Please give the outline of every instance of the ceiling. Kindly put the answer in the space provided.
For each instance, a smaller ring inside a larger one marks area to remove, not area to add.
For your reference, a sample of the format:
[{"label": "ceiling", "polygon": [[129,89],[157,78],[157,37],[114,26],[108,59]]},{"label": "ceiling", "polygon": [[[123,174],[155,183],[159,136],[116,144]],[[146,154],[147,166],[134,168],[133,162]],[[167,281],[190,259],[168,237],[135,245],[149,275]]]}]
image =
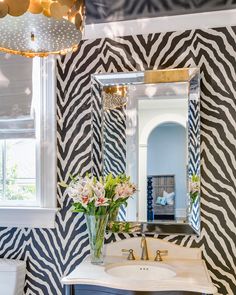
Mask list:
[{"label": "ceiling", "polygon": [[163,16],[178,15],[221,10],[236,9],[236,0],[86,0],[86,24],[92,24],[110,22],[136,19]]}]

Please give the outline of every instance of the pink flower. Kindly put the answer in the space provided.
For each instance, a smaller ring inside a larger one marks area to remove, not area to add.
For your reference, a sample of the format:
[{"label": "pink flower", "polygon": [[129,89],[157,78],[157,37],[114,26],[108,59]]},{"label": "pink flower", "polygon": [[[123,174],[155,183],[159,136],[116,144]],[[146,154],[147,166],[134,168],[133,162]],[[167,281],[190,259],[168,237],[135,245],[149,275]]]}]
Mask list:
[{"label": "pink flower", "polygon": [[114,200],[115,202],[117,199],[124,198],[122,199],[128,198],[132,196],[136,190],[136,187],[131,183],[127,182],[125,183],[121,183],[116,186]]},{"label": "pink flower", "polygon": [[100,197],[96,199],[95,200],[95,207],[106,206],[110,205],[109,204],[108,202],[109,200],[109,199],[104,197]]},{"label": "pink flower", "polygon": [[82,196],[81,199],[81,203],[83,206],[87,206],[90,200],[89,196],[87,194],[86,196]]},{"label": "pink flower", "polygon": [[190,193],[194,193],[199,191],[199,183],[198,182],[194,182],[190,181]]}]

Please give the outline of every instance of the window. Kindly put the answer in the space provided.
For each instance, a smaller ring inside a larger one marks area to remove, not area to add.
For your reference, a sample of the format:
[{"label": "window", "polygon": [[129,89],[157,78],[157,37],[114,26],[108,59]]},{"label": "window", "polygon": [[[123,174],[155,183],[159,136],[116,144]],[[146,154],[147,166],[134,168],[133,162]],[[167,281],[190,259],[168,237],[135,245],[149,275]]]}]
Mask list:
[{"label": "window", "polygon": [[37,205],[38,201],[36,197],[36,159],[35,154],[36,148],[35,139],[28,139],[19,138],[15,139],[6,139],[0,140],[0,196],[1,204],[22,206]]},{"label": "window", "polygon": [[0,226],[41,227],[53,227],[56,210],[56,129],[55,108],[55,73],[54,71],[55,63],[53,58],[41,59],[39,58],[31,59],[5,54],[0,54]]}]

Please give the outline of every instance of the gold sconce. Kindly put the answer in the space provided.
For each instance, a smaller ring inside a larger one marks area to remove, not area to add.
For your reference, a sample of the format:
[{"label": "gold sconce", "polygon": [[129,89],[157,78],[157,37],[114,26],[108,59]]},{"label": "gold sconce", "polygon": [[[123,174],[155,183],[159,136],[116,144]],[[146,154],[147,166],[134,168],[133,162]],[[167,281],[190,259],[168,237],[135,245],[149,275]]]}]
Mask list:
[{"label": "gold sconce", "polygon": [[103,106],[105,110],[112,109],[114,109],[125,106],[127,102],[127,93],[128,87],[124,85],[116,85],[114,86],[104,86],[103,89]]},{"label": "gold sconce", "polygon": [[28,57],[38,56],[43,57],[52,54],[65,54],[70,51],[76,50],[81,39],[84,25],[85,13],[85,7],[84,0],[0,0],[0,51],[2,51],[13,54],[19,54]]}]

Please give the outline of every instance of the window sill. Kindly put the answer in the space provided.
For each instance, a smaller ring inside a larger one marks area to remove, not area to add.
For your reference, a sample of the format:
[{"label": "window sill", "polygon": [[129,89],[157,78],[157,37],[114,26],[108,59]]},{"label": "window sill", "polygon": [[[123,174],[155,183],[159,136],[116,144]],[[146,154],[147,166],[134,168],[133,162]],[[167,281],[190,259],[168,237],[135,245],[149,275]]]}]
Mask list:
[{"label": "window sill", "polygon": [[56,208],[42,208],[24,207],[20,208],[8,207],[1,207],[0,210],[0,227],[8,227],[31,228],[55,228],[55,216],[57,212],[60,209]]}]

